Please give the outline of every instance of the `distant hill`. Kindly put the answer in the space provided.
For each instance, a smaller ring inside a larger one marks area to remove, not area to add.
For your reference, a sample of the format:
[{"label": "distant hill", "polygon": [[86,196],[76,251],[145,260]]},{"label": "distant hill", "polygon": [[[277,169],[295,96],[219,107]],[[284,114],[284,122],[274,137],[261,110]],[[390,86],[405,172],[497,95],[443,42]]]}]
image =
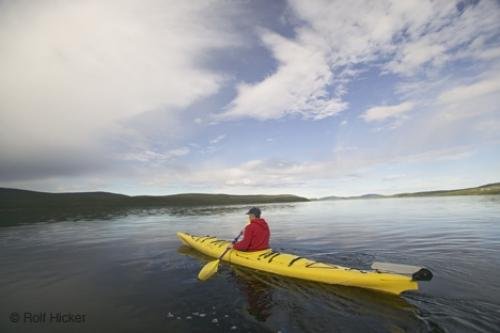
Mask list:
[{"label": "distant hill", "polygon": [[366,195],[356,196],[344,196],[346,197],[340,196],[329,196],[320,198],[317,200],[338,200],[357,199],[361,199],[380,198],[385,197],[384,195],[376,194],[364,194]]},{"label": "distant hill", "polygon": [[287,194],[279,195],[239,195],[217,194],[192,193],[158,196],[131,196],[120,194],[105,192],[85,192],[63,193],[53,193],[4,188],[0,188],[0,209],[41,208],[49,208],[62,207],[66,209],[71,208],[93,207],[97,208],[122,207],[157,207],[221,205],[246,204],[281,203],[309,201],[307,198]]},{"label": "distant hill", "polygon": [[460,189],[450,190],[427,191],[421,192],[406,193],[402,193],[391,195],[369,194],[358,196],[350,196],[346,197],[336,196],[329,196],[318,199],[319,200],[337,200],[358,199],[381,198],[415,197],[445,196],[473,195],[491,195],[500,194],[500,183],[493,183],[477,187]]},{"label": "distant hill", "polygon": [[392,197],[408,197],[431,196],[445,196],[468,195],[487,195],[500,194],[500,183],[493,183],[477,187],[460,189],[450,190],[428,191],[424,192],[404,193],[396,194]]}]

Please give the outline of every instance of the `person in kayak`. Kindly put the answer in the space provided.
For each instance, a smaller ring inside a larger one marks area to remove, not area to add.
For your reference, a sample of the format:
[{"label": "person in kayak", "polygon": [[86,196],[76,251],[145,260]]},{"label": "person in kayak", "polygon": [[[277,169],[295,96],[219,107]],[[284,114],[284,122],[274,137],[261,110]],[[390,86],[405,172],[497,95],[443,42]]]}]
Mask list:
[{"label": "person in kayak", "polygon": [[243,240],[235,243],[229,246],[236,250],[241,251],[255,251],[264,250],[269,248],[270,232],[267,222],[261,217],[261,211],[258,207],[253,207],[245,214],[249,215],[249,224],[245,228],[243,234]]}]

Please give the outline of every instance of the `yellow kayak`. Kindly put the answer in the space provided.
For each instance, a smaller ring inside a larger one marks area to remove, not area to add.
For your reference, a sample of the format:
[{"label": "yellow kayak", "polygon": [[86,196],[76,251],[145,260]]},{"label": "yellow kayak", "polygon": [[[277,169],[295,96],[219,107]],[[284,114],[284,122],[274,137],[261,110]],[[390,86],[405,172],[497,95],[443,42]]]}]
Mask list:
[{"label": "yellow kayak", "polygon": [[[405,291],[418,290],[418,283],[409,276],[382,272],[376,270],[366,271],[319,262],[295,255],[276,252],[269,249],[263,251],[245,252],[230,249],[221,260],[234,264],[283,276],[317,282],[365,288],[398,295]],[[196,236],[178,231],[177,236],[185,245],[189,246],[210,257],[218,258],[224,251],[230,243],[229,241],[221,240],[211,236]]]}]

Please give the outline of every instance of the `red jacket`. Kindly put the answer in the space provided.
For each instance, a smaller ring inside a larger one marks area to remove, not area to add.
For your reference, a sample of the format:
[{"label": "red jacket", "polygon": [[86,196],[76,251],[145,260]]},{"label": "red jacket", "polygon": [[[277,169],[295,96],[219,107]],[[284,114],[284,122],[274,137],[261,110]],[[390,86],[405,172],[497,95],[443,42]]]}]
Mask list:
[{"label": "red jacket", "polygon": [[234,244],[233,248],[240,251],[253,251],[264,250],[269,248],[270,231],[268,226],[265,220],[260,218],[251,219],[251,223],[246,226],[244,232],[244,239]]}]

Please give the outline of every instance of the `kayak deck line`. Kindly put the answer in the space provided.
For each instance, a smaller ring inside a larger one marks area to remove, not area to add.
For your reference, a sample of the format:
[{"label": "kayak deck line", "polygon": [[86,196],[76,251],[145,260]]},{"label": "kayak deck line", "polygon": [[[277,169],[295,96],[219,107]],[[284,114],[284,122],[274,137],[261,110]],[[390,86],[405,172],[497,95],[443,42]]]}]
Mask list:
[{"label": "kayak deck line", "polygon": [[[279,252],[275,252],[271,249],[247,252],[231,249],[221,260],[233,264],[273,274],[315,282],[364,288],[397,295],[405,291],[418,290],[418,282],[410,276],[374,270],[363,270],[320,262],[300,256]],[[219,258],[231,242],[218,239],[212,236],[204,236],[200,237],[181,232],[176,233],[182,243],[210,257]]]},{"label": "kayak deck line", "polygon": [[277,252],[279,253],[275,253],[273,256],[272,255],[268,261],[268,263],[271,263],[273,260],[275,258],[281,254],[282,253]]},{"label": "kayak deck line", "polygon": [[201,243],[202,243],[210,239],[213,239],[217,237],[212,236],[207,238],[206,238],[201,241]]},{"label": "kayak deck line", "polygon": [[301,259],[306,259],[305,257],[301,257],[299,256],[291,260],[289,264],[288,263],[288,267],[290,267],[297,261]]}]

